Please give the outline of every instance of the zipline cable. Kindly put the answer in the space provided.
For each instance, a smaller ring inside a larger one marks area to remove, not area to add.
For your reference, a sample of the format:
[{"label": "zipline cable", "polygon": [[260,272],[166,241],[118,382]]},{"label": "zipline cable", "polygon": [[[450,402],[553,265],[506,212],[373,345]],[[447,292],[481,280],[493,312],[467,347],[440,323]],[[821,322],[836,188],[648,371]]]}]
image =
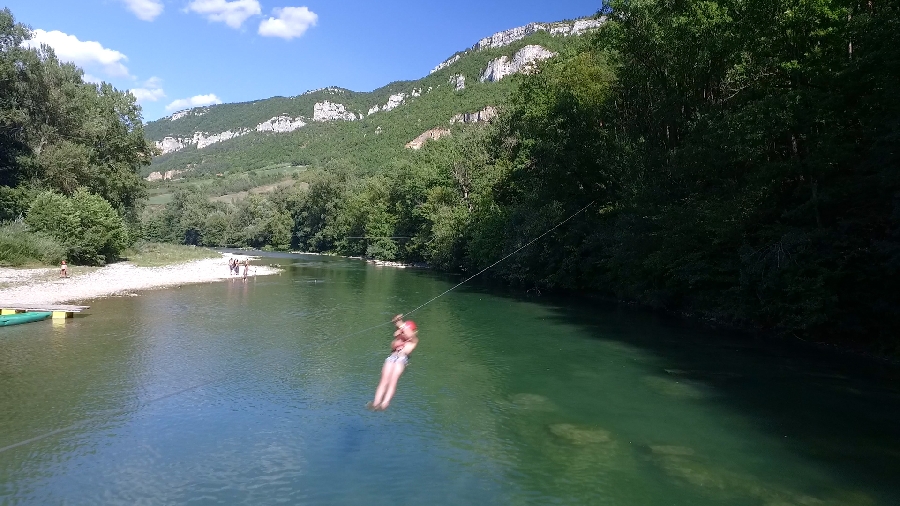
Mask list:
[{"label": "zipline cable", "polygon": [[411,314],[437,299],[443,296],[495,266],[542,238],[560,226],[564,224],[593,205],[596,201],[591,202],[568,217],[543,233],[492,264],[447,290],[436,296],[410,311],[403,314],[405,316]]},{"label": "zipline cable", "polygon": [[[419,310],[434,301],[452,291],[504,261],[515,254],[539,240],[578,215],[593,205],[595,201],[591,202],[535,238],[471,276],[413,309],[402,315],[407,316]],[[97,415],[85,420],[60,428],[55,429],[31,438],[0,448],[0,453],[41,440],[54,435],[85,425],[94,420],[100,419],[104,415]],[[209,385],[230,379],[237,379],[234,375],[221,375],[186,388],[180,389],[138,404],[139,408]],[[391,320],[333,339],[333,343],[391,324]],[[109,410],[106,414],[113,412],[120,413],[121,409]]]}]

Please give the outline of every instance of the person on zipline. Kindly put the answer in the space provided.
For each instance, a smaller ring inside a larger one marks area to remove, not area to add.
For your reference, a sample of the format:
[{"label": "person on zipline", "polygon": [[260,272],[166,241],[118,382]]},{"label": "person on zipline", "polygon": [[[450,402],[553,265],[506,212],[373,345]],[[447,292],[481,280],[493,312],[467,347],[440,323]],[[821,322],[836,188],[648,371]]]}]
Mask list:
[{"label": "person on zipline", "polygon": [[401,314],[392,319],[397,328],[394,334],[394,338],[391,344],[392,354],[385,360],[382,370],[381,378],[376,390],[374,399],[367,406],[374,410],[383,410],[387,408],[396,391],[398,381],[408,362],[408,356],[415,348],[418,342],[416,325],[412,320],[404,321]]}]

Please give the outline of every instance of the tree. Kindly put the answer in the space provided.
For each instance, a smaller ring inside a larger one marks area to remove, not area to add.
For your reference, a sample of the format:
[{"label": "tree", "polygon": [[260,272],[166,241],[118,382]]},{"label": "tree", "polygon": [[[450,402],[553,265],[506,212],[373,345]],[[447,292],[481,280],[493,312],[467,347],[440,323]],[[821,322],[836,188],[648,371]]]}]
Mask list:
[{"label": "tree", "polygon": [[116,259],[128,243],[128,236],[124,221],[106,200],[83,189],[77,189],[71,198],[51,191],[42,192],[32,204],[26,217],[26,223],[35,230],[46,233],[58,239],[65,247],[70,261],[94,265],[101,265]]}]

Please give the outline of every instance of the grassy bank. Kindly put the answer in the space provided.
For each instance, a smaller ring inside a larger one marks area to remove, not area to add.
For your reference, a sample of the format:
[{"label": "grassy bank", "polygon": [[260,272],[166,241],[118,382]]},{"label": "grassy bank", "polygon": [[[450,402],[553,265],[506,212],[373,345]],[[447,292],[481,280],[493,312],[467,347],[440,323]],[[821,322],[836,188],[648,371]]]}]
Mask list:
[{"label": "grassy bank", "polygon": [[57,241],[46,234],[30,231],[24,223],[14,222],[0,225],[0,266],[9,267],[32,267],[52,265],[58,265],[65,255],[65,248]]},{"label": "grassy bank", "polygon": [[219,253],[210,249],[198,247],[160,243],[140,242],[125,252],[124,259],[138,266],[145,267],[154,267],[182,263],[197,260],[221,257]]}]

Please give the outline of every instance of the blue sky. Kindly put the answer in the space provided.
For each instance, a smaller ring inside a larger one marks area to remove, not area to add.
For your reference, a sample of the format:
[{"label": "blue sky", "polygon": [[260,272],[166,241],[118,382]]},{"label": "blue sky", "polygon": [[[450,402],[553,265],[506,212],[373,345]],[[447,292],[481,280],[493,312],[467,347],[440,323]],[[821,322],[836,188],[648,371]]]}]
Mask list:
[{"label": "blue sky", "polygon": [[537,21],[552,21],[592,15],[601,6],[597,0],[521,1],[506,0],[398,1],[393,2],[276,0],[8,0],[4,3],[18,20],[35,30],[36,39],[53,46],[62,60],[73,61],[83,68],[90,79],[107,81],[121,89],[130,89],[139,99],[147,122],[187,107],[222,102],[242,102],[279,95],[290,96],[325,86],[339,86],[358,91],[369,91],[393,81],[421,78],[450,55],[495,32]]}]

